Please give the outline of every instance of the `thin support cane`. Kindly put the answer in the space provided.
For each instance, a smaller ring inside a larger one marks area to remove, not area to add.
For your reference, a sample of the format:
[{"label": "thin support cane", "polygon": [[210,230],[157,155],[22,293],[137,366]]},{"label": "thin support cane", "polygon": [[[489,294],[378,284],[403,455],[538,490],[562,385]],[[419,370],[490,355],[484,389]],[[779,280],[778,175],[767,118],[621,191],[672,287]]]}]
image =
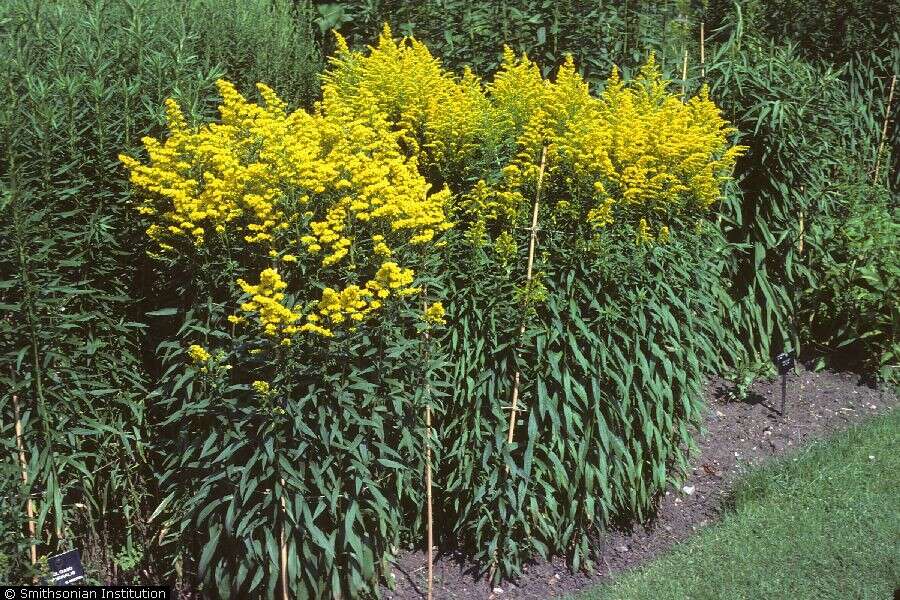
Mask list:
[{"label": "thin support cane", "polygon": [[[23,430],[19,408],[17,396],[13,394],[12,399],[15,421],[15,433],[22,478],[23,484],[27,489],[28,483],[28,472],[26,455],[23,438]],[[37,550],[34,541],[36,536],[35,527],[33,502],[30,493],[26,503],[26,508],[30,541],[30,559],[33,567],[37,565]]]},{"label": "thin support cane", "polygon": [[[545,144],[543,148],[540,167],[538,175],[536,194],[533,209],[526,278],[526,287],[531,283],[533,276],[534,255],[536,246],[538,217],[541,189],[543,178],[545,172],[547,148]],[[514,430],[516,421],[520,379],[520,371],[517,367],[515,374],[511,399],[511,409],[507,440],[511,444],[514,438]],[[525,326],[524,317],[519,332],[519,338],[524,334]]]}]

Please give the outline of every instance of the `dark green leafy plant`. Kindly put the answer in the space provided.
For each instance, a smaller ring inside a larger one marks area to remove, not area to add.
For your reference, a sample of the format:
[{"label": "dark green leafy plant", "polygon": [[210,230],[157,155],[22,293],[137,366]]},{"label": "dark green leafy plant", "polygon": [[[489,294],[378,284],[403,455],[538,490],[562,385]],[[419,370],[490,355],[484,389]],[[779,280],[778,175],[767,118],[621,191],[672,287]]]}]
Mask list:
[{"label": "dark green leafy plant", "polygon": [[499,68],[502,48],[506,44],[518,53],[525,52],[542,67],[546,76],[563,61],[567,53],[572,54],[589,84],[596,85],[604,82],[615,64],[627,75],[643,63],[649,51],[654,49],[665,74],[680,73],[684,48],[696,46],[697,41],[689,25],[692,12],[688,2],[673,0],[665,2],[581,3],[568,0],[557,2],[542,0],[506,0],[499,2],[474,2],[459,0],[431,0],[413,3],[389,0],[330,3],[320,7],[322,28],[337,28],[353,46],[362,47],[376,38],[385,22],[402,35],[413,35],[427,44],[446,65],[456,70],[466,65],[481,75],[488,76]]},{"label": "dark green leafy plant", "polygon": [[[419,539],[424,493],[421,476],[424,463],[424,378],[429,376],[431,400],[444,394],[441,383],[428,375],[439,363],[424,358],[421,337],[415,327],[402,327],[418,316],[413,311],[384,318],[384,325],[330,344],[305,343],[286,350],[256,350],[255,338],[225,334],[211,324],[224,322],[223,306],[209,305],[199,313],[188,313],[176,339],[162,343],[165,371],[156,395],[167,416],[159,431],[164,435],[160,514],[165,515],[167,548],[185,575],[213,586],[220,597],[271,596],[281,589],[280,574],[283,548],[290,592],[301,597],[326,597],[336,590],[351,597],[372,589],[373,583],[386,576],[393,549]],[[185,345],[200,338],[214,351],[210,360],[185,368]],[[250,385],[253,380],[267,381],[264,389]]]},{"label": "dark green leafy plant", "polygon": [[817,276],[814,284],[803,290],[803,332],[823,354],[820,363],[837,351],[837,364],[866,373],[879,373],[881,378],[896,383],[896,370],[890,368],[900,360],[900,315],[894,300],[900,293],[900,215],[883,188],[865,182],[843,187],[840,200],[816,228],[815,234],[829,241],[825,252],[811,254],[811,269]]},{"label": "dark green leafy plant", "polygon": [[[590,259],[567,239],[548,234],[540,242],[555,249],[540,262],[548,293],[529,319],[525,334],[519,341],[517,333],[522,313],[509,272],[496,262],[495,255],[461,245],[450,261],[457,267],[442,283],[452,325],[442,340],[452,390],[438,428],[447,452],[436,479],[443,484],[438,496],[441,530],[496,577],[520,575],[522,563],[534,555],[566,557],[575,569],[589,565],[595,551],[590,540],[613,522],[644,519],[653,512],[657,495],[680,476],[698,419],[704,377],[745,352],[728,320],[732,303],[721,278],[728,247],[709,231],[701,235],[686,234],[679,242],[645,251],[635,247],[632,240],[613,237]],[[522,376],[520,411],[512,446],[506,443],[509,389],[516,369]],[[527,244],[525,232],[518,245]]]},{"label": "dark green leafy plant", "polygon": [[[843,306],[853,285],[836,283],[832,265],[843,262],[848,250],[841,231],[854,206],[862,203],[853,196],[881,197],[879,219],[889,232],[892,218],[883,182],[871,182],[880,135],[872,93],[864,94],[861,89],[874,89],[874,71],[857,64],[852,72],[856,84],[847,86],[846,71],[803,59],[795,44],[770,44],[744,32],[740,13],[736,14],[737,24],[727,29],[731,36],[716,47],[708,72],[712,94],[741,132],[739,141],[750,149],[737,163],[738,189],[727,195],[722,214],[729,237],[743,249],[731,262],[734,281],[733,296],[744,305],[748,321],[742,324],[751,348],[764,357],[785,347],[809,348],[808,357],[834,354],[838,348],[852,344],[856,348],[871,324],[880,322],[871,335],[887,335],[894,317],[886,304],[880,304],[881,316],[870,323],[861,322],[859,310],[844,310],[811,328],[823,310],[822,305]],[[885,345],[874,344],[868,347],[872,354],[856,364],[878,365]],[[881,250],[891,237],[879,226],[871,242]],[[817,293],[825,277],[833,283],[828,294]],[[892,283],[876,283],[887,292]]]},{"label": "dark green leafy plant", "polygon": [[780,42],[797,41],[804,56],[814,60],[827,58],[838,64],[846,62],[856,55],[890,54],[894,37],[900,29],[900,8],[889,0],[853,0],[847,1],[827,0],[815,4],[798,0],[743,0],[737,3],[733,0],[709,0],[705,16],[712,29],[728,23],[737,4],[744,16],[744,28],[755,35]]}]

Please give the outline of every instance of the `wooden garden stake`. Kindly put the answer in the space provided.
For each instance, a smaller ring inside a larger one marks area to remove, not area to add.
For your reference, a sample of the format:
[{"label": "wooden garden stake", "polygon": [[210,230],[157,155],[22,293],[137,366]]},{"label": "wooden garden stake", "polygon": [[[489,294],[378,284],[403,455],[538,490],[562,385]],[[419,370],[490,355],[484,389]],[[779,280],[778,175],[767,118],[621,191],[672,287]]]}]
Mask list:
[{"label": "wooden garden stake", "polygon": [[[546,165],[547,146],[545,144],[542,151],[540,168],[538,174],[536,194],[533,209],[526,277],[526,289],[531,283],[533,276],[534,255],[536,246],[538,217],[541,188]],[[508,433],[508,443],[512,443],[514,438],[514,430],[516,421],[520,379],[520,372],[517,367],[515,374],[511,399],[511,410]],[[524,317],[519,332],[519,338],[524,334],[525,328]]]},{"label": "wooden garden stake", "polygon": [[886,108],[885,117],[882,129],[880,141],[876,158],[876,164],[875,168],[874,181],[877,182],[879,174],[881,156],[887,135],[893,96],[896,82],[896,74],[892,78]]},{"label": "wooden garden stake", "polygon": [[[542,149],[541,161],[536,188],[535,201],[533,207],[532,220],[530,231],[529,251],[526,274],[526,290],[533,278],[534,255],[536,247],[538,218],[541,188],[546,165],[547,146],[545,144]],[[517,412],[517,407],[521,374],[517,367],[514,377],[513,387],[511,396],[510,417],[507,440],[509,444],[513,443]],[[492,580],[496,565],[496,549],[493,560],[488,576],[488,581]],[[523,317],[519,332],[519,338],[523,337],[526,325],[523,311]],[[504,471],[509,471],[507,466]]]},{"label": "wooden garden stake", "polygon": [[428,562],[427,571],[427,599],[432,600],[433,596],[433,511],[432,488],[431,457],[430,445],[431,431],[431,412],[430,401],[426,405],[426,427],[428,439],[426,443],[426,475],[427,497],[427,558]]},{"label": "wooden garden stake", "polygon": [[[434,516],[431,495],[431,395],[428,385],[428,380],[426,377],[425,384],[425,484],[427,489],[426,496],[426,509],[428,520],[428,600],[432,600],[434,587]],[[425,329],[426,358],[427,358],[428,328]]]},{"label": "wooden garden stake", "polygon": [[[804,248],[805,226],[805,216],[804,211],[801,210],[799,216],[799,232],[798,255],[801,261]],[[795,374],[800,378],[798,404],[802,405],[804,384],[803,379],[800,373],[795,366]],[[795,312],[792,321],[795,339],[799,337],[797,323],[797,316]],[[801,186],[801,194],[805,193],[805,186]]]},{"label": "wooden garden stake", "polygon": [[688,51],[685,47],[683,55],[682,83],[682,91],[683,99],[686,99],[686,86],[688,63]]},{"label": "wooden garden stake", "polygon": [[[12,402],[14,411],[15,423],[15,433],[22,478],[24,484],[27,489],[28,483],[28,472],[26,455],[23,438],[23,430],[17,396],[12,394]],[[34,542],[36,534],[35,530],[34,511],[33,502],[29,493],[27,500],[26,510],[30,540],[30,559],[33,567],[37,565],[37,555],[36,546]]]},{"label": "wooden garden stake", "polygon": [[[288,555],[284,519],[282,521],[280,535],[280,574],[282,589],[282,600],[288,600],[289,596],[288,577],[287,571]],[[284,497],[286,486],[284,478],[281,478],[282,494],[280,501],[282,509],[283,515],[287,515],[286,504]]]},{"label": "wooden garden stake", "polygon": [[701,77],[705,79],[705,23],[701,21],[700,28],[700,55]]},{"label": "wooden garden stake", "polygon": [[[433,596],[433,512],[431,458],[430,442],[432,433],[430,397],[430,389],[426,378],[425,384],[426,402],[425,410],[426,432],[426,443],[425,447],[426,461],[425,469],[426,485],[427,546],[427,600],[432,600]],[[426,325],[424,336],[426,347],[426,361],[428,356],[429,333]],[[427,309],[425,300],[423,295],[423,313]]]}]

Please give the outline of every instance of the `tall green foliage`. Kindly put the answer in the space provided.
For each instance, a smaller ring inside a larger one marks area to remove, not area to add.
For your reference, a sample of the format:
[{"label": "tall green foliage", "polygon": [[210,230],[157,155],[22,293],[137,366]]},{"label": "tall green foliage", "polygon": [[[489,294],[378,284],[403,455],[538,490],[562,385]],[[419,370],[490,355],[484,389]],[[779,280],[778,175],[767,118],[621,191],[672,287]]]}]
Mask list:
[{"label": "tall green foliage", "polygon": [[[792,45],[793,62],[805,62],[813,68],[826,64],[841,72],[841,80],[848,86],[853,100],[857,102],[857,115],[866,125],[866,136],[849,136],[847,143],[871,146],[872,140],[867,133],[889,117],[894,124],[900,116],[900,105],[896,92],[890,115],[885,114],[892,76],[900,76],[900,9],[895,2],[879,0],[857,0],[850,2],[811,3],[792,0],[778,0],[762,2],[758,0],[712,0],[700,18],[706,19],[708,30],[718,29],[720,37],[751,38],[779,46]],[[881,173],[885,175],[896,195],[900,189],[900,153],[894,152],[883,160]],[[900,147],[900,128],[893,126],[888,132],[887,147]]]},{"label": "tall green foliage", "polygon": [[[38,540],[41,555],[76,544],[95,576],[109,577],[117,556],[142,556],[149,539],[147,519],[155,488],[149,463],[150,413],[145,400],[151,381],[144,367],[145,311],[153,309],[157,298],[144,299],[152,279],[144,268],[140,239],[118,153],[139,143],[141,137],[157,131],[162,121],[162,99],[174,93],[198,115],[208,110],[215,97],[211,82],[228,72],[244,85],[269,76],[290,89],[294,102],[309,102],[319,61],[301,10],[287,3],[141,0],[118,2],[98,0],[43,3],[12,1],[0,5],[0,71],[3,83],[0,122],[0,324],[2,442],[7,462],[15,461],[12,396],[21,404],[30,485],[20,491],[17,478],[1,480],[5,504],[15,497],[17,516],[3,519],[6,524],[20,523],[26,495],[32,494],[36,501]],[[19,527],[15,536],[4,530],[2,553],[15,558],[6,577],[27,578],[22,549],[25,530]]]},{"label": "tall green foliage", "polygon": [[895,385],[900,381],[896,366],[900,357],[900,316],[895,299],[900,293],[900,209],[883,187],[853,180],[839,183],[839,197],[818,222],[811,225],[810,239],[821,240],[817,246],[811,246],[807,261],[810,271],[815,277],[802,291],[799,300],[801,336],[812,345],[813,355],[819,355],[818,362],[869,374]]},{"label": "tall green foliage", "polygon": [[814,59],[828,58],[837,63],[844,63],[856,56],[888,55],[895,44],[896,36],[900,30],[900,8],[889,0],[829,0],[814,3],[797,0],[709,0],[704,15],[711,27],[715,29],[729,22],[736,6],[744,14],[745,29],[761,37],[779,42],[798,41],[803,56]]},{"label": "tall green foliage", "polygon": [[[352,336],[336,345],[306,345],[301,349],[251,354],[260,345],[252,336],[227,334],[210,325],[224,322],[223,306],[213,305],[201,314],[188,313],[177,339],[163,343],[166,371],[156,394],[168,417],[158,428],[166,458],[162,464],[160,514],[166,515],[167,533],[163,543],[186,577],[215,597],[271,597],[280,592],[281,552],[284,547],[289,592],[297,597],[359,596],[388,575],[393,548],[412,542],[411,533],[419,531],[424,495],[420,477],[424,466],[424,383],[430,366],[414,328],[405,331],[402,315],[386,318],[380,327]],[[186,343],[200,337],[217,350],[206,364],[184,369]],[[255,378],[268,381],[271,393],[255,393],[248,383]]]},{"label": "tall green foliage", "polygon": [[[743,248],[731,264],[736,285],[732,294],[746,306],[744,328],[753,346],[764,355],[788,347],[804,347],[805,357],[821,357],[829,365],[841,349],[849,345],[861,356],[848,362],[869,371],[894,361],[897,320],[889,300],[896,289],[895,279],[889,275],[895,237],[890,197],[883,174],[892,157],[882,155],[882,177],[873,181],[883,116],[879,111],[878,79],[874,70],[858,63],[842,69],[804,59],[793,44],[766,42],[744,31],[739,12],[735,24],[721,31],[729,36],[714,45],[713,59],[707,73],[713,95],[740,131],[740,142],[750,148],[738,163],[739,190],[728,196],[724,213],[730,238]],[[873,228],[864,252],[856,241],[857,257],[847,236],[867,218],[885,225]],[[880,273],[851,274],[861,266],[861,251]],[[850,300],[861,288],[869,289],[864,308]],[[846,277],[835,277],[844,268]]]},{"label": "tall green foliage", "polygon": [[500,50],[506,44],[518,53],[524,52],[542,67],[545,75],[562,62],[566,54],[572,54],[588,82],[598,84],[604,82],[614,64],[627,74],[644,62],[650,49],[655,51],[665,73],[680,73],[684,48],[697,44],[692,37],[689,18],[693,11],[689,2],[677,0],[658,2],[635,0],[631,2],[590,2],[530,0],[505,0],[498,2],[475,2],[463,0],[430,0],[412,3],[393,0],[379,0],[374,2],[339,2],[319,5],[319,24],[324,29],[332,27],[340,31],[354,47],[362,47],[375,38],[384,23],[389,23],[395,31],[421,39],[449,66],[456,69],[467,66],[483,76],[495,72],[500,64]]}]

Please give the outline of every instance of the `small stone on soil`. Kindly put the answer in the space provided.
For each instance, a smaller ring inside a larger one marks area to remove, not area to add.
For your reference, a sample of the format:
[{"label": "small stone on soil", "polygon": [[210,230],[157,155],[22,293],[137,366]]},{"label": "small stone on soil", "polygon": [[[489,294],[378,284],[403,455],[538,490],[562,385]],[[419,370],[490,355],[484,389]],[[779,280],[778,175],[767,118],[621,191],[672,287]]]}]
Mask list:
[{"label": "small stone on soil", "polygon": [[682,489],[683,492],[688,495],[692,495],[693,494],[695,490],[695,486],[684,486]]}]

